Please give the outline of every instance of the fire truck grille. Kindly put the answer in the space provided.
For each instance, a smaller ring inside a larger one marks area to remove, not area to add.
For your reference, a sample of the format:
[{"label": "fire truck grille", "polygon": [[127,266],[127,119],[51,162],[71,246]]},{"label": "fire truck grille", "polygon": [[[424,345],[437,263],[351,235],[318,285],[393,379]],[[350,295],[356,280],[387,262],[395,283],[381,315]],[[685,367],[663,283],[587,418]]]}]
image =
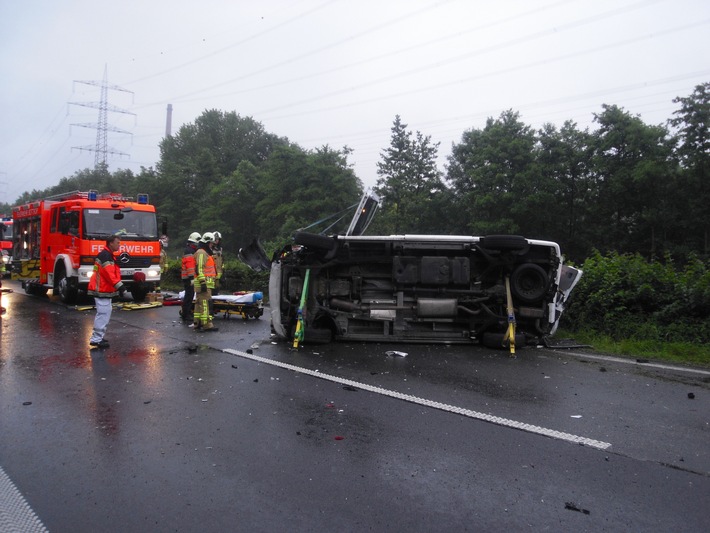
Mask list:
[{"label": "fire truck grille", "polygon": [[150,258],[142,257],[132,257],[126,262],[119,262],[119,266],[122,268],[146,268],[150,266],[151,262]]}]

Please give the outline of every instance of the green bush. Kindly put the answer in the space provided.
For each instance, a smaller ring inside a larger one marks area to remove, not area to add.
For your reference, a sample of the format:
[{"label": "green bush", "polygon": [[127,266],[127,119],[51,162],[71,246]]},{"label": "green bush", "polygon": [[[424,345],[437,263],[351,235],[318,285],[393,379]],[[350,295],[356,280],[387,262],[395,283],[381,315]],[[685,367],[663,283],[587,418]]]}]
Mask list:
[{"label": "green bush", "polygon": [[710,343],[710,265],[693,256],[683,268],[675,265],[670,257],[666,256],[663,261],[649,261],[637,254],[620,255],[614,252],[602,257],[598,252],[584,262],[584,274],[578,286],[574,289],[570,305],[563,320],[563,326],[572,331],[592,330],[616,340],[629,339],[668,342]]}]

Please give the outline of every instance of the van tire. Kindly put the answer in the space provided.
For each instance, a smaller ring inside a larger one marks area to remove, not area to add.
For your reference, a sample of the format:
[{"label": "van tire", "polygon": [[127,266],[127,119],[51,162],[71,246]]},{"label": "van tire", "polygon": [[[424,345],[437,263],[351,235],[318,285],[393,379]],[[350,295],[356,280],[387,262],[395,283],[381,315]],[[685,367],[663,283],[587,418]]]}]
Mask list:
[{"label": "van tire", "polygon": [[548,276],[545,270],[537,264],[529,263],[524,263],[517,267],[513,272],[510,279],[511,288],[511,292],[521,301],[528,304],[539,303],[547,293],[550,283]]}]

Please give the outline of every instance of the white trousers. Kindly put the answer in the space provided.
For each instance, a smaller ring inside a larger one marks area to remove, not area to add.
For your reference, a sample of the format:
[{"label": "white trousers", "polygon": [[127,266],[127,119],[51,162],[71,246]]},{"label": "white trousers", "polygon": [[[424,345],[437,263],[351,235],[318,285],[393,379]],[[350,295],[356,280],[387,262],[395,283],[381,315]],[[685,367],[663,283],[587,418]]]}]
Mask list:
[{"label": "white trousers", "polygon": [[100,342],[104,337],[107,327],[109,323],[112,311],[112,298],[101,298],[95,297],[96,316],[95,317],[92,335],[91,334],[90,342]]}]

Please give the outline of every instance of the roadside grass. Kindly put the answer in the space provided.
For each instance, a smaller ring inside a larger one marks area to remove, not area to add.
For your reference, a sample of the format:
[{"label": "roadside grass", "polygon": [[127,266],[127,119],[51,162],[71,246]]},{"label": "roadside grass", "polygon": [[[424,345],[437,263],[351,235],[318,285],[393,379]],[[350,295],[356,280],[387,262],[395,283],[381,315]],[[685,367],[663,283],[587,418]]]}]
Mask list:
[{"label": "roadside grass", "polygon": [[623,357],[651,359],[662,361],[685,364],[710,368],[710,346],[688,342],[663,342],[651,340],[641,340],[627,339],[619,341],[607,336],[591,331],[577,331],[573,332],[560,330],[555,334],[555,338],[573,338],[577,343],[590,345],[594,351]]}]

